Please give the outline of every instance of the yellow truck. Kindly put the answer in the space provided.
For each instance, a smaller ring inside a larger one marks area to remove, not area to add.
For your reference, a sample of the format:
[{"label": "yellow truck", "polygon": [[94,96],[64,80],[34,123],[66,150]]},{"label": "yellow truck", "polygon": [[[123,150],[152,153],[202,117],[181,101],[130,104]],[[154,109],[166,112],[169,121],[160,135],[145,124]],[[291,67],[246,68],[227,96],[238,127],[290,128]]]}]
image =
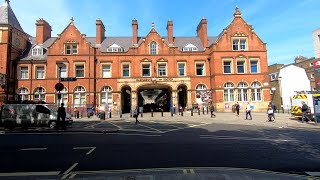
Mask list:
[{"label": "yellow truck", "polygon": [[310,109],[310,114],[309,112],[308,117],[312,120],[314,120],[314,97],[318,97],[320,96],[320,92],[318,91],[305,91],[301,92],[296,92],[296,96],[295,94],[291,99],[291,115],[296,118],[302,119],[302,112],[301,108],[303,100],[306,104],[307,104]]}]

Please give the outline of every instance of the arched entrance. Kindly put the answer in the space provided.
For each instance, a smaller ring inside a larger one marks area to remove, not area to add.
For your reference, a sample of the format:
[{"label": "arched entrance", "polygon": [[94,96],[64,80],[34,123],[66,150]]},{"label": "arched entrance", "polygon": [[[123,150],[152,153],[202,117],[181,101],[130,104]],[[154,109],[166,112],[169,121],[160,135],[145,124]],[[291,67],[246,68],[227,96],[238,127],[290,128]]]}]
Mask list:
[{"label": "arched entrance", "polygon": [[172,106],[172,89],[170,86],[161,84],[150,84],[139,87],[137,91],[138,102],[137,102],[139,107],[143,107],[143,111],[146,112],[150,112],[151,110],[156,111],[161,111],[162,108],[164,112],[169,112]]},{"label": "arched entrance", "polygon": [[177,89],[177,96],[178,100],[177,98],[178,102],[177,100],[178,104],[178,108],[181,104],[182,107],[186,107],[187,103],[187,86],[185,85],[179,85]]},{"label": "arched entrance", "polygon": [[122,113],[130,113],[132,101],[131,98],[131,87],[129,86],[123,86],[121,89],[121,105]]}]

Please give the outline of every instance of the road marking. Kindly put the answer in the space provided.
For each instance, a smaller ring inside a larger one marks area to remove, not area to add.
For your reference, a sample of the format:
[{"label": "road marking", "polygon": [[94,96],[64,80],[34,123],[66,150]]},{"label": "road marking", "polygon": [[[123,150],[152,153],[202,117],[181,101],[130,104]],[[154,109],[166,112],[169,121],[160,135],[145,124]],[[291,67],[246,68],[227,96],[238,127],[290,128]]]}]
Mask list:
[{"label": "road marking", "polygon": [[73,169],[78,165],[78,163],[74,163],[70,168],[63,173],[65,175],[66,175]]},{"label": "road marking", "polygon": [[91,149],[85,154],[87,155],[91,154],[96,148],[97,147],[73,147],[74,150],[80,150],[87,149]]},{"label": "road marking", "polygon": [[175,129],[164,131],[162,132],[165,133],[174,131],[181,130],[189,128],[201,126],[209,124],[210,123],[206,123],[202,124],[192,125],[187,124],[187,127],[183,127]]},{"label": "road marking", "polygon": [[115,126],[121,130],[122,130],[122,127],[119,126],[109,121],[107,122],[111,124],[114,126]]},{"label": "road marking", "polygon": [[110,133],[107,135],[125,135],[132,136],[130,135],[135,136],[163,136],[159,134],[136,134],[122,133]]},{"label": "road marking", "polygon": [[6,177],[21,176],[48,176],[59,175],[60,173],[60,171],[49,171],[47,172],[18,172],[4,173],[0,173],[0,177]]},{"label": "road marking", "polygon": [[5,131],[0,131],[0,135],[5,134]]},{"label": "road marking", "polygon": [[68,178],[70,179],[74,178],[77,174],[70,174],[72,175]]},{"label": "road marking", "polygon": [[[177,126],[171,124],[167,124],[167,122],[163,122],[159,121],[160,122],[154,121],[149,120],[148,122],[152,122],[162,124],[160,125],[164,125],[171,126],[176,128],[180,128],[181,127]],[[170,122],[169,120],[168,122]],[[178,124],[177,122],[176,124]]]},{"label": "road marking", "polygon": [[70,174],[67,174],[65,175],[60,179],[66,179],[69,175]]},{"label": "road marking", "polygon": [[85,128],[94,128],[94,126],[104,123],[105,122],[100,122],[92,124],[91,124],[84,127]]},{"label": "road marking", "polygon": [[244,137],[240,137],[224,136],[220,136],[204,135],[200,135],[200,138],[209,139],[216,139],[233,140],[241,140],[262,141],[267,141],[284,142],[297,142],[297,140],[283,139],[276,139],[258,138]]},{"label": "road marking", "polygon": [[183,169],[183,173],[186,174],[188,174],[187,169]]},{"label": "road marking", "polygon": [[157,129],[144,125],[138,123],[137,125],[151,129],[156,131],[160,133],[164,133],[163,132]]},{"label": "road marking", "polygon": [[22,149],[19,150],[23,151],[38,151],[47,150],[47,148],[26,148]]},{"label": "road marking", "polygon": [[191,174],[195,174],[195,171],[192,169],[189,170]]},{"label": "road marking", "polygon": [[[139,132],[153,133],[155,133],[159,134],[159,132],[145,130],[135,129],[122,129],[122,131],[126,131]],[[163,133],[162,131],[161,133]]]},{"label": "road marking", "polygon": [[320,172],[308,172],[310,171],[306,172],[305,173],[311,176],[320,176]]}]

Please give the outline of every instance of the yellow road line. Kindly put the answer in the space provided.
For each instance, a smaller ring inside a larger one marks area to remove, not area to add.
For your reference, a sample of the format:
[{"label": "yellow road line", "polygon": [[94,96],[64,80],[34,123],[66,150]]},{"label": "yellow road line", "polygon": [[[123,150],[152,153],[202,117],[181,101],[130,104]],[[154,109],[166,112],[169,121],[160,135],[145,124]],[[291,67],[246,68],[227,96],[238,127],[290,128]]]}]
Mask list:
[{"label": "yellow road line", "polygon": [[59,175],[60,171],[50,171],[46,172],[18,172],[4,173],[0,173],[0,177],[7,177],[22,176],[48,176]]},{"label": "yellow road line", "polygon": [[71,170],[72,172],[72,168],[73,170],[78,164],[79,163],[74,163],[70,168],[63,173],[65,175],[69,173]]}]

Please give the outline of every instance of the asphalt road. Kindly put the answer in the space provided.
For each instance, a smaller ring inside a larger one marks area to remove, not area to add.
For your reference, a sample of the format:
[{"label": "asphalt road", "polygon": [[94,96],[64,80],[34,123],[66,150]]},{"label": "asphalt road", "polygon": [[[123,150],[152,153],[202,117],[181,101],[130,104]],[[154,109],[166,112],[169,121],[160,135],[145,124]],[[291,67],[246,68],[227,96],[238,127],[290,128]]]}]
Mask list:
[{"label": "asphalt road", "polygon": [[124,120],[109,123],[103,122],[76,123],[74,128],[93,129],[110,129],[117,127],[120,131],[112,133],[68,132],[32,133],[18,133],[0,134],[0,152],[1,156],[0,167],[0,178],[6,179],[16,177],[31,177],[35,176],[48,177],[70,178],[85,177],[87,172],[98,173],[105,171],[110,172],[114,170],[154,168],[181,168],[196,169],[196,167],[225,167],[248,168],[305,175],[307,171],[320,172],[320,131],[310,130],[278,128],[270,128],[253,126],[218,124],[195,122],[152,122],[136,124]]}]

